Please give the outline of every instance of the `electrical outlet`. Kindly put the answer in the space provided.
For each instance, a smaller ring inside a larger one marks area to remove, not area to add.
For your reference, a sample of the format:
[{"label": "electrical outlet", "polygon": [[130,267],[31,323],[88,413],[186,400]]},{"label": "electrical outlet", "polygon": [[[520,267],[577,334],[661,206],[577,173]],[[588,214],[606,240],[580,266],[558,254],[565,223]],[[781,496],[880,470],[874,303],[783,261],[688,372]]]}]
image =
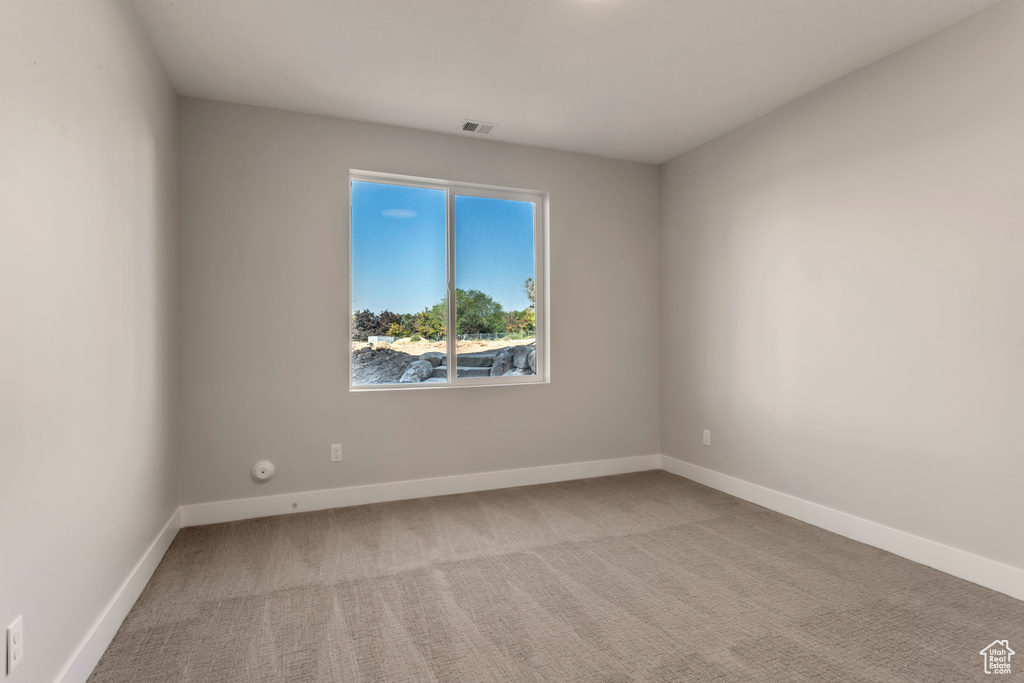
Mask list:
[{"label": "electrical outlet", "polygon": [[342,444],[331,444],[331,462],[338,462],[342,461]]},{"label": "electrical outlet", "polygon": [[711,434],[710,430],[705,429],[703,432],[703,446],[711,446]]},{"label": "electrical outlet", "polygon": [[23,619],[20,614],[15,621],[7,628],[7,675],[11,674],[17,665],[20,664],[24,657],[24,650],[23,641],[24,637],[23,628]]}]

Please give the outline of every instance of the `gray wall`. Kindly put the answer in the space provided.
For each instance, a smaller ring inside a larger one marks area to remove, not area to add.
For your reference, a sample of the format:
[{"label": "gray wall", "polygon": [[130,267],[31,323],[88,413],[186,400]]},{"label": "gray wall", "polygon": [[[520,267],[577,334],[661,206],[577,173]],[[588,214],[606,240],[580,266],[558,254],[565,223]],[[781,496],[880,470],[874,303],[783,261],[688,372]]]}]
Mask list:
[{"label": "gray wall", "polygon": [[[656,167],[452,136],[185,98],[180,102],[182,385],[182,504],[364,484],[658,453],[658,173]],[[550,191],[551,384],[534,386],[349,393],[347,372],[348,260],[347,234],[348,174],[352,168]],[[263,486],[252,482],[249,472],[254,462],[266,458],[277,464],[277,477]],[[344,462],[329,463],[329,444],[344,443]]]},{"label": "gray wall", "polygon": [[[665,454],[1022,568],[1024,549],[1012,524],[1024,517],[1024,195],[1024,2],[1005,2],[663,165],[661,182],[662,446]],[[713,447],[701,447],[701,428],[713,430]]]},{"label": "gray wall", "polygon": [[11,680],[53,681],[175,509],[178,501],[173,432],[174,235],[176,220],[176,97],[129,3],[112,0],[6,0],[0,4],[0,258],[0,506],[0,633],[19,613],[24,615],[26,658]]}]

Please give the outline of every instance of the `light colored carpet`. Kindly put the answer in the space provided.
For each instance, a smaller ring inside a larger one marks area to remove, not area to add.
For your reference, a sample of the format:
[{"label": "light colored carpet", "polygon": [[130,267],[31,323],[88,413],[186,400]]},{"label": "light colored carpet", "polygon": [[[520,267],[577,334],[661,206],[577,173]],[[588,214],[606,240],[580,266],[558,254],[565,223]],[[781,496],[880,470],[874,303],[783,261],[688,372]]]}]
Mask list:
[{"label": "light colored carpet", "polygon": [[[1024,653],[1024,603],[783,516],[664,472],[644,473],[282,516],[182,530],[93,674],[89,682],[408,682],[845,681],[986,681],[979,651],[998,637]],[[1024,679],[1023,653],[1008,678]]]}]

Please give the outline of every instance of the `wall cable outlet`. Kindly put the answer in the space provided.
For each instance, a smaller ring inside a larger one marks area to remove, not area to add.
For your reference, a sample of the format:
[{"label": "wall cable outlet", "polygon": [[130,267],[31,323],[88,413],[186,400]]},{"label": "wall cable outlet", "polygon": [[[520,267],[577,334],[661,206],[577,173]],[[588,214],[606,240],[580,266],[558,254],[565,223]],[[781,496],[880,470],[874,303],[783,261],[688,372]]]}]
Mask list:
[{"label": "wall cable outlet", "polygon": [[330,458],[332,462],[338,462],[342,461],[342,444],[332,444],[331,447],[331,458]]},{"label": "wall cable outlet", "polygon": [[268,481],[275,475],[275,466],[270,461],[259,461],[253,468],[251,472],[253,478],[256,482],[261,483]]}]

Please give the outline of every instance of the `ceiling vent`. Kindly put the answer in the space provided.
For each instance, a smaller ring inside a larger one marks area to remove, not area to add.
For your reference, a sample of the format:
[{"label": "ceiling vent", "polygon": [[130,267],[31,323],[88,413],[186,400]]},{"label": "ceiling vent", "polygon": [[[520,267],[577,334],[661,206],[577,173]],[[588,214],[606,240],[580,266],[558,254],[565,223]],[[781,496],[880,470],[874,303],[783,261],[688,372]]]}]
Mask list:
[{"label": "ceiling vent", "polygon": [[468,119],[463,121],[461,128],[462,132],[468,132],[486,135],[490,133],[498,124],[469,120]]}]

